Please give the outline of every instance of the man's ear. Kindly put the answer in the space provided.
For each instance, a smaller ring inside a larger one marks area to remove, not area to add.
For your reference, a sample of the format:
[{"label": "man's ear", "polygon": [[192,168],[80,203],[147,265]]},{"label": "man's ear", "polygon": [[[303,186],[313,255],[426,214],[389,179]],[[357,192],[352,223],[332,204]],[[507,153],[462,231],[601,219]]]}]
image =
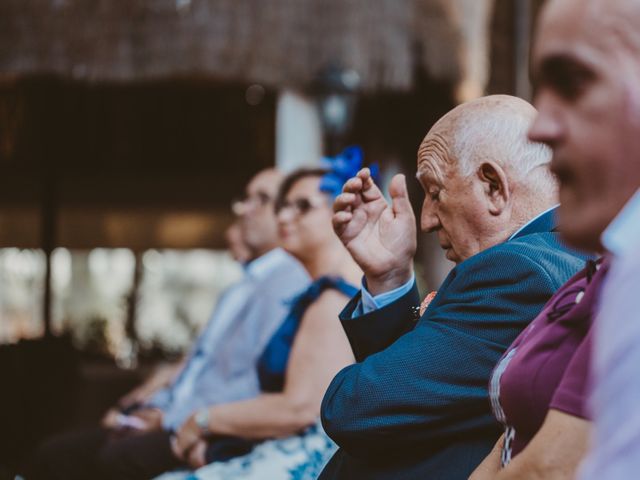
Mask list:
[{"label": "man's ear", "polygon": [[483,162],[480,166],[477,173],[479,178],[482,183],[484,192],[489,206],[489,210],[492,215],[497,216],[503,212],[509,202],[510,196],[510,190],[507,176],[503,168],[494,162]]}]

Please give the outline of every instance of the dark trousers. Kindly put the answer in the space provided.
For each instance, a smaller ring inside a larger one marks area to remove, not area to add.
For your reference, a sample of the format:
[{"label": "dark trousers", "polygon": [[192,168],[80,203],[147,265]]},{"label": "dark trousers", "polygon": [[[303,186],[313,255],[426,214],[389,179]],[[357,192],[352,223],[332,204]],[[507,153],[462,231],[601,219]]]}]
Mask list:
[{"label": "dark trousers", "polygon": [[172,453],[170,443],[170,434],[166,431],[120,434],[100,428],[64,433],[51,438],[39,447],[26,477],[27,480],[146,480],[184,465]]}]

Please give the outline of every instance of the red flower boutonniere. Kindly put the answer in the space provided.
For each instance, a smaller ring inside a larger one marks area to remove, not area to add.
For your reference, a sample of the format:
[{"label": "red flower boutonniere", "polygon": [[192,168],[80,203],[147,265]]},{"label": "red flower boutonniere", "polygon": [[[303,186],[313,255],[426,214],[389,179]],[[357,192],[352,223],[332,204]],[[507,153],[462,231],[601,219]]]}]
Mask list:
[{"label": "red flower boutonniere", "polygon": [[419,312],[421,317],[422,316],[437,293],[437,291],[432,291],[425,297],[420,306]]}]

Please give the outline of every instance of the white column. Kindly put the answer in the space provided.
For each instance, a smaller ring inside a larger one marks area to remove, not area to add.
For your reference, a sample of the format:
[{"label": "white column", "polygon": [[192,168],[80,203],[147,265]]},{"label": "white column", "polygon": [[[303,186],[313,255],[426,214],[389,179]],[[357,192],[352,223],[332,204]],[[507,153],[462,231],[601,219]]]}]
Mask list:
[{"label": "white column", "polygon": [[289,90],[285,90],[280,93],[277,104],[276,121],[276,167],[286,172],[305,166],[317,166],[323,151],[321,126],[315,104],[311,98],[300,93]]},{"label": "white column", "polygon": [[483,95],[489,78],[489,50],[491,17],[493,9],[494,0],[456,0],[450,5],[453,9],[454,17],[453,23],[458,25],[462,38],[461,54],[462,78],[456,90],[456,100],[461,103]]}]

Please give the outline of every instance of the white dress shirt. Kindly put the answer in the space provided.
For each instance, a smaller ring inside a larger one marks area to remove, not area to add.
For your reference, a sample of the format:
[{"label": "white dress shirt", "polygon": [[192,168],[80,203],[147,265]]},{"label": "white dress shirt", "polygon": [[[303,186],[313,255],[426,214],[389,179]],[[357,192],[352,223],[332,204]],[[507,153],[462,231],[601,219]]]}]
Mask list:
[{"label": "white dress shirt", "polygon": [[148,404],[163,410],[163,427],[167,430],[175,430],[195,411],[206,406],[237,401],[258,396],[260,389],[255,365],[266,344],[289,312],[291,300],[308,286],[310,280],[308,274],[298,262],[281,249],[274,249],[249,264],[244,278],[223,293],[207,325],[195,343],[182,370],[171,385],[155,394]]}]

